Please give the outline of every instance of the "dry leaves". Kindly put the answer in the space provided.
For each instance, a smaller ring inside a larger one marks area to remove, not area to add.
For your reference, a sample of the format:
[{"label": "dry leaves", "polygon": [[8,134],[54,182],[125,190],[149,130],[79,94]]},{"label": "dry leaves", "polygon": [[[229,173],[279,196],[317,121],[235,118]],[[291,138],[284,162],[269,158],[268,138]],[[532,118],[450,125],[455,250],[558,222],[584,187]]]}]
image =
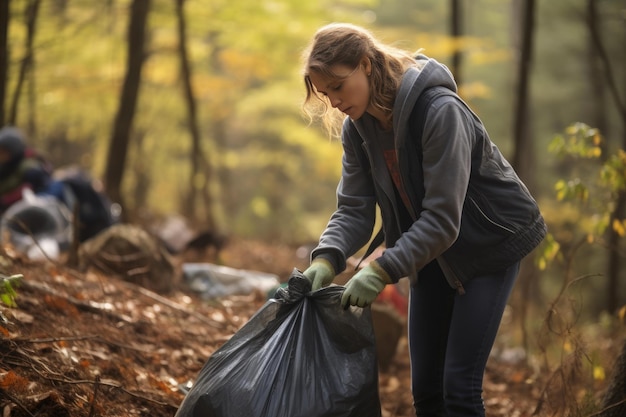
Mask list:
[{"label": "dry leaves", "polygon": [[[173,416],[184,395],[181,389],[195,378],[210,355],[236,332],[266,302],[266,293],[226,297],[216,301],[203,301],[181,287],[164,297],[143,288],[103,274],[80,272],[63,267],[21,263],[15,259],[11,272],[24,274],[24,281],[18,290],[17,308],[0,307],[5,322],[0,321],[0,409],[3,416],[17,417],[35,415],[41,417],[78,416]],[[529,416],[535,404],[521,371],[491,364],[486,381],[486,403],[490,416]],[[406,337],[400,339],[396,357],[387,370],[380,373],[380,392],[384,417],[413,416]],[[226,248],[223,258],[225,263],[234,267],[275,273],[287,279],[297,259],[290,248],[257,245],[247,242]]]}]

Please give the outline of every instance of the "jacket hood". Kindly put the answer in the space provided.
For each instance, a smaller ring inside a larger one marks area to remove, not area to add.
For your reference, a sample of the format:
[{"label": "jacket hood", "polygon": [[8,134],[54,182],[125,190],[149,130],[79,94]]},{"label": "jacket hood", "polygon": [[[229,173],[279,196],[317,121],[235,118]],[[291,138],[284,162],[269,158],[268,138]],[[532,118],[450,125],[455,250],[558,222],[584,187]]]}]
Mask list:
[{"label": "jacket hood", "polygon": [[406,71],[400,85],[394,105],[393,114],[393,124],[396,131],[402,126],[406,126],[407,119],[411,113],[418,98],[423,91],[431,87],[439,86],[447,88],[456,93],[457,87],[452,74],[448,68],[434,59],[419,54],[416,59],[421,66],[421,69],[411,68]]},{"label": "jacket hood", "polygon": [[[418,98],[423,91],[431,87],[442,86],[449,89],[455,93],[457,92],[457,87],[452,74],[447,67],[434,59],[423,55],[418,55],[416,59],[418,63],[418,68],[409,68],[404,75],[398,90],[394,104],[393,113],[393,121],[394,131],[398,134],[404,133],[404,129],[407,125],[407,121],[415,105]],[[365,139],[372,130],[372,126],[376,122],[372,116],[366,113],[363,117],[352,122],[361,136]]]}]

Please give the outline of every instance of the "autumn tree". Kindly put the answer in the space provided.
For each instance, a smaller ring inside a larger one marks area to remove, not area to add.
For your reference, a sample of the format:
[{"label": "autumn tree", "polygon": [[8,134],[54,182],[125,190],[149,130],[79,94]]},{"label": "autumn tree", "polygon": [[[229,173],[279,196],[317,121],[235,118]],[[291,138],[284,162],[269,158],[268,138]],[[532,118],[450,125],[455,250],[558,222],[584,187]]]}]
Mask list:
[{"label": "autumn tree", "polygon": [[197,106],[192,85],[192,73],[188,55],[186,21],[184,10],[185,0],[176,0],[176,10],[179,45],[179,52],[181,79],[188,116],[188,126],[191,137],[192,145],[190,149],[190,158],[191,166],[188,192],[184,212],[189,218],[195,221],[199,221],[197,210],[197,199],[199,191],[206,197],[204,203],[205,211],[202,223],[212,230],[215,226],[212,211],[212,199],[209,188],[210,180],[210,167],[204,155],[201,141],[201,137],[197,113]]}]

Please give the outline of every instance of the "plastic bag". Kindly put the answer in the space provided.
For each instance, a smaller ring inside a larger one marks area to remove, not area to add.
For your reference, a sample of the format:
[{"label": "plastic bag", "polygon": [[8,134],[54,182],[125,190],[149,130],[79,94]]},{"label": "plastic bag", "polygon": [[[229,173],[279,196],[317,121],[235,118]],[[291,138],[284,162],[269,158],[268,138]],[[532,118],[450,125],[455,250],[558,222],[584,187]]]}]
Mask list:
[{"label": "plastic bag", "polygon": [[208,263],[184,263],[182,267],[184,280],[189,284],[190,289],[201,294],[203,298],[207,299],[216,298],[228,295],[237,294],[249,294],[256,290],[266,293],[279,286],[278,275],[243,269],[237,269],[221,265],[217,265]]},{"label": "plastic bag", "polygon": [[61,252],[69,248],[73,234],[72,215],[65,205],[54,197],[47,195],[36,195],[29,189],[25,189],[22,198],[7,209],[0,218],[0,243],[11,243],[19,251],[26,254],[29,258],[34,260],[57,259]]},{"label": "plastic bag", "polygon": [[343,287],[333,286],[310,292],[311,284],[299,271],[294,270],[287,287],[278,290],[275,298],[270,300],[227,342],[211,355],[174,417],[380,417],[381,411],[378,390],[378,371],[370,309],[353,308],[345,310],[339,305]]}]

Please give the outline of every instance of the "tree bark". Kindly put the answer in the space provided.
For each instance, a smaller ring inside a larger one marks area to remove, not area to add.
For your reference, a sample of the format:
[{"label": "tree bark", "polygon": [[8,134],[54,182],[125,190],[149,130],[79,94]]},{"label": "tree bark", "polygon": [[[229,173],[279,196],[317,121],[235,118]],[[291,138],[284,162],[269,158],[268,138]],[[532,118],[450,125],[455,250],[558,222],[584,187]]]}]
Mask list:
[{"label": "tree bark", "polygon": [[134,116],[139,93],[142,67],[145,60],[146,26],[151,0],[132,0],[131,11],[127,36],[128,46],[128,52],[126,72],[118,108],[115,119],[109,145],[104,179],[107,193],[111,200],[120,204],[124,207],[121,188]]}]

